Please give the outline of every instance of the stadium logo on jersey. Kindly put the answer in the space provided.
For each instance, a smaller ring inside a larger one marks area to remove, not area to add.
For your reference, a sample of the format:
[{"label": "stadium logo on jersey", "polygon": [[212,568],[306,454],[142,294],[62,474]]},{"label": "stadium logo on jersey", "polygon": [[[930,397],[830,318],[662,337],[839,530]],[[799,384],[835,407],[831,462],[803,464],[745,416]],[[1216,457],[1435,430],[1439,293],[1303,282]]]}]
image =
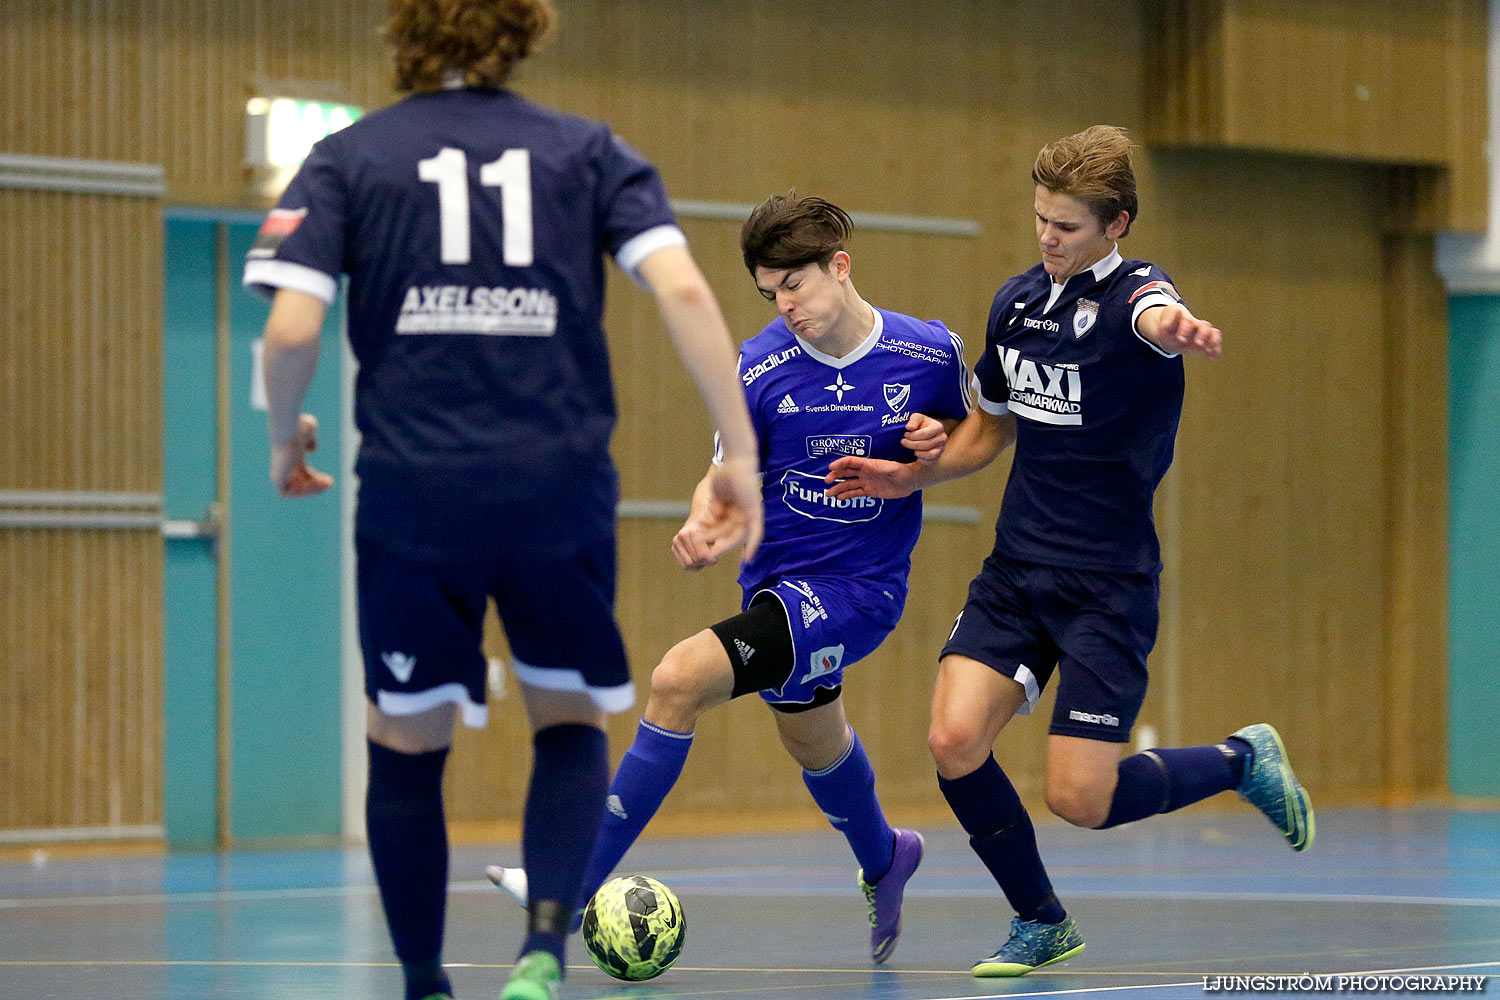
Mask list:
[{"label": "stadium logo on jersey", "polygon": [[1010,389],[1008,405],[1011,412],[1036,421],[1056,425],[1082,425],[1081,394],[1081,372],[1076,364],[1047,365],[1022,357],[1018,350],[997,344],[997,349]]},{"label": "stadium logo on jersey", "polygon": [[406,684],[412,676],[416,662],[416,657],[400,652],[383,652],[380,657],[391,673],[399,683]]},{"label": "stadium logo on jersey", "polygon": [[1081,298],[1077,302],[1072,327],[1075,338],[1081,338],[1091,330],[1097,320],[1100,306],[1098,302]]},{"label": "stadium logo on jersey", "polygon": [[1128,303],[1133,303],[1139,298],[1149,293],[1155,292],[1164,294],[1176,302],[1181,302],[1181,297],[1174,287],[1168,282],[1159,280],[1146,283],[1134,291],[1128,299]]},{"label": "stadium logo on jersey", "polygon": [[281,244],[297,229],[308,214],[308,209],[304,207],[296,209],[272,208],[258,231],[256,239],[247,257],[251,259],[261,259],[274,257]]},{"label": "stadium logo on jersey", "polygon": [[824,477],[788,469],[782,478],[784,504],[794,512],[808,518],[846,523],[859,523],[876,519],[883,511],[884,499],[865,497],[834,498],[827,495]]},{"label": "stadium logo on jersey", "polygon": [[910,384],[883,384],[883,393],[886,404],[892,411],[898,413],[904,409],[910,398]]},{"label": "stadium logo on jersey", "polygon": [[810,657],[808,673],[802,678],[803,683],[809,681],[832,674],[841,668],[845,648],[843,644],[821,648],[813,652]]},{"label": "stadium logo on jersey", "polygon": [[1132,276],[1139,276],[1144,277],[1149,276],[1151,269],[1151,265],[1145,265],[1131,272]]},{"label": "stadium logo on jersey", "polygon": [[404,335],[442,334],[474,334],[500,336],[552,336],[557,328],[558,300],[545,289],[531,288],[475,287],[448,285],[408,287],[394,332]]},{"label": "stadium logo on jersey", "polygon": [[770,355],[741,374],[742,383],[747,387],[751,385],[761,376],[802,353],[800,347],[793,346],[776,354]]},{"label": "stadium logo on jersey", "polygon": [[839,403],[843,402],[843,394],[847,391],[851,391],[857,387],[843,381],[842,372],[837,372],[836,375],[835,383],[825,386],[825,390],[834,392]]},{"label": "stadium logo on jersey", "polygon": [[777,406],[777,412],[781,414],[791,414],[800,412],[800,409],[790,395],[786,393]]},{"label": "stadium logo on jersey", "polygon": [[870,435],[816,435],[805,438],[808,457],[816,459],[832,455],[862,457],[870,455],[873,439]]}]

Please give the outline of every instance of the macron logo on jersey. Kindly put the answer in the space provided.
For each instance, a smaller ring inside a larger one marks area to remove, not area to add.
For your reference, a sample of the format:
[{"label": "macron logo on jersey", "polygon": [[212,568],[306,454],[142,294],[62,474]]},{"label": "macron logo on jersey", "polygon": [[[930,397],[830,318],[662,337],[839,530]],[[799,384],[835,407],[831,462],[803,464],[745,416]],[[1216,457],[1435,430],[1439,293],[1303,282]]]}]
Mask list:
[{"label": "macron logo on jersey", "polygon": [[1049,365],[1026,359],[1015,349],[997,345],[997,350],[1010,388],[1009,411],[1036,421],[1056,425],[1082,425],[1081,394],[1081,373],[1075,364]]}]

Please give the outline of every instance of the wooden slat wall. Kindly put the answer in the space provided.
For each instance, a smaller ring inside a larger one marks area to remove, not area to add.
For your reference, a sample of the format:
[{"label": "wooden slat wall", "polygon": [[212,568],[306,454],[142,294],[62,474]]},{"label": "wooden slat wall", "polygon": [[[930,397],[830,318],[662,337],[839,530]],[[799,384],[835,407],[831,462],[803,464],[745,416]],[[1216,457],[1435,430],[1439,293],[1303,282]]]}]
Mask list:
[{"label": "wooden slat wall", "polygon": [[[1028,165],[1041,142],[1101,120],[1127,125],[1141,138],[1214,135],[1270,150],[1375,158],[1416,157],[1433,173],[1427,217],[1468,225],[1483,202],[1481,136],[1474,130],[1388,135],[1352,106],[1311,110],[1318,133],[1300,124],[1320,96],[1295,74],[1259,64],[1306,48],[1331,23],[1341,33],[1330,72],[1377,69],[1370,105],[1407,109],[1414,58],[1441,68],[1443,86],[1430,99],[1446,122],[1472,115],[1483,91],[1482,18],[1477,0],[1430,0],[1416,10],[1442,26],[1419,26],[1392,0],[1350,32],[1353,4],[1106,2],[1054,4],[960,0],[858,5],[790,0],[724,5],[691,0],[570,0],[556,42],[519,77],[520,90],[571,111],[604,118],[658,164],[675,198],[751,202],[793,185],[858,210],[977,219],[983,232],[969,239],[860,232],[853,247],[857,287],[876,304],[946,319],[976,351],[995,285],[1033,262]],[[1429,752],[1428,734],[1414,723],[1393,743],[1384,734],[1419,637],[1386,641],[1397,607],[1422,618],[1442,593],[1437,523],[1415,524],[1394,485],[1440,428],[1441,407],[1400,410],[1410,425],[1388,426],[1385,409],[1405,399],[1394,360],[1431,248],[1405,243],[1392,286],[1385,168],[1225,150],[1142,152],[1143,214],[1125,252],[1161,261],[1230,338],[1223,364],[1189,363],[1190,396],[1175,469],[1157,504],[1170,558],[1155,684],[1143,718],[1169,740],[1212,740],[1258,715],[1278,722],[1323,799],[1441,793],[1444,779],[1434,765],[1400,771],[1398,756]],[[374,108],[391,99],[381,0],[255,0],[231,6],[184,0],[102,0],[64,5],[1,0],[0,151],[162,163],[172,201],[253,207],[242,166],[243,99],[278,79]],[[854,669],[848,701],[879,769],[882,792],[896,811],[941,811],[924,742],[933,657],[988,539],[1005,472],[1003,466],[933,492],[932,501],[980,508],[980,524],[932,526],[919,546],[906,621],[880,652]],[[707,459],[708,429],[648,299],[617,281],[608,316],[623,416],[617,441],[626,497],[684,499]],[[710,718],[664,820],[706,828],[723,812],[771,812],[818,822],[760,707],[746,701]],[[735,607],[731,567],[695,577],[679,573],[665,551],[675,523],[627,521],[621,530],[621,614],[640,682],[669,645]],[[462,736],[448,790],[455,818],[473,823],[515,818],[528,759],[513,687],[487,733]],[[686,219],[687,233],[739,336],[749,336],[769,318],[738,260],[735,223]],[[91,226],[30,229],[31,304],[50,338],[67,329],[68,269]],[[160,220],[119,220],[98,268],[137,244],[151,274],[109,283],[109,314],[156,316]],[[155,448],[159,388],[113,390],[128,418],[109,424],[127,455]],[[1045,726],[1038,717],[1002,737],[1001,755],[1034,799]],[[11,436],[0,476],[18,468],[27,485],[62,483],[8,460],[24,446]],[[25,449],[53,455],[63,437],[25,430]],[[1163,77],[1158,39],[1180,52],[1185,73]],[[11,405],[6,406],[39,427],[50,403]],[[52,196],[10,194],[5,217]],[[0,297],[9,339],[20,315],[10,292]],[[750,769],[731,789],[721,776],[728,767]],[[634,720],[614,726],[618,754]]]},{"label": "wooden slat wall", "polygon": [[[0,528],[0,696],[8,720],[0,729],[0,829],[152,825],[160,822],[161,744],[161,551],[156,532]],[[0,358],[0,489],[160,492],[160,341],[161,207],[155,199],[0,190]]]},{"label": "wooden slat wall", "polygon": [[1152,0],[1148,5],[1147,59],[1155,71],[1145,109],[1153,142],[1268,150],[1437,168],[1391,206],[1397,220],[1423,219],[1426,227],[1482,231],[1486,224],[1486,172],[1481,145],[1470,135],[1484,118],[1487,5],[1480,0]]}]

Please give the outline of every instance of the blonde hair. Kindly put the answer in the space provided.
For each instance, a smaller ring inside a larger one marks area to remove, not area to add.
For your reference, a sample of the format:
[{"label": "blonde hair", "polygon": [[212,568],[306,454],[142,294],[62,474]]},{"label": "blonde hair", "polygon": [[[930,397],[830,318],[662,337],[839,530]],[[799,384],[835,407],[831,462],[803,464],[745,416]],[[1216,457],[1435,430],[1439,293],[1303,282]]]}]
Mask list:
[{"label": "blonde hair", "polygon": [[385,38],[395,46],[396,84],[397,90],[431,91],[441,89],[449,72],[459,73],[465,86],[492,89],[504,86],[518,63],[532,54],[552,31],[558,18],[551,0],[390,0],[391,18],[385,29]]},{"label": "blonde hair", "polygon": [[1035,159],[1031,176],[1034,182],[1055,193],[1068,195],[1086,203],[1103,226],[1107,227],[1124,210],[1129,216],[1122,237],[1127,234],[1138,213],[1138,195],[1132,165],[1132,144],[1125,129],[1106,125],[1095,125],[1081,132],[1061,138],[1042,147]]}]

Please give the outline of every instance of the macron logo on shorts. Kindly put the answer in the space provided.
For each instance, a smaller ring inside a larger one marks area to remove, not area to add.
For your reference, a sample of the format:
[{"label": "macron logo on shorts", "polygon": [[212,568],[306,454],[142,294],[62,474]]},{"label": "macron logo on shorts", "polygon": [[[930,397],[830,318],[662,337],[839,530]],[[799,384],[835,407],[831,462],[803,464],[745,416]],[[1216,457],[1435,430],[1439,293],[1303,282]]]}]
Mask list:
[{"label": "macron logo on shorts", "polygon": [[410,680],[416,664],[416,657],[400,652],[386,652],[381,654],[381,659],[399,683],[404,684]]},{"label": "macron logo on shorts", "polygon": [[1111,727],[1118,727],[1120,722],[1119,717],[1106,713],[1096,714],[1083,712],[1076,710],[1070,710],[1069,715],[1070,720]]}]

